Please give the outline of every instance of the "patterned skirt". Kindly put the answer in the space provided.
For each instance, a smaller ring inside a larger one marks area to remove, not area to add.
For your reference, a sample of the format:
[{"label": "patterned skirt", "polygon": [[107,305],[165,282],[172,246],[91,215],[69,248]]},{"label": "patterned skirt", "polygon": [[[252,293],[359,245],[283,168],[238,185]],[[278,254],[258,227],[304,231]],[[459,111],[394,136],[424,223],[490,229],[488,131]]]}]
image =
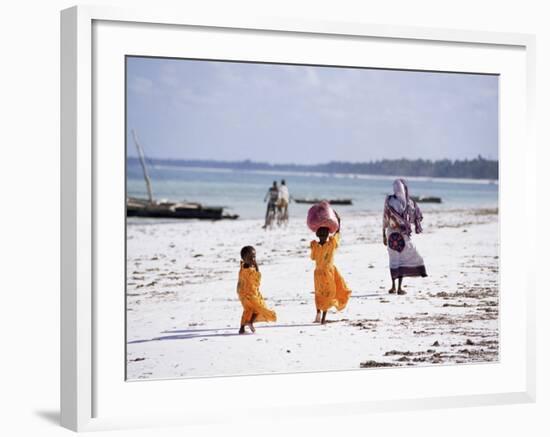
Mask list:
[{"label": "patterned skirt", "polygon": [[[409,236],[405,234],[401,234],[404,241],[404,245],[401,251],[393,250],[388,243],[389,265],[392,279],[403,277],[426,277],[427,275],[423,259],[418,252],[412,242]],[[389,241],[391,233],[396,232],[388,228],[386,232]]]}]

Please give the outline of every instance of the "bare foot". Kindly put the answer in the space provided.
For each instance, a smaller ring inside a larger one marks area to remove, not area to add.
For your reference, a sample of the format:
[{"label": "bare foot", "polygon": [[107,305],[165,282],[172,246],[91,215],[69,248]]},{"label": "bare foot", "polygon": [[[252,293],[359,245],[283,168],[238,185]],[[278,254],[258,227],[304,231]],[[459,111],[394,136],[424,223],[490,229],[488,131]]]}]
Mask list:
[{"label": "bare foot", "polygon": [[399,289],[397,292],[398,295],[405,295],[406,293],[407,292],[402,289]]},{"label": "bare foot", "polygon": [[241,326],[241,327],[238,333],[239,333],[239,335],[245,334],[245,330],[244,326]]},{"label": "bare foot", "polygon": [[388,289],[388,293],[391,294],[395,294],[396,292],[395,288],[392,287],[389,291]]},{"label": "bare foot", "polygon": [[248,325],[252,333],[255,333],[256,332],[255,328],[251,322],[249,325]]},{"label": "bare foot", "polygon": [[314,323],[320,323],[321,319],[320,321],[320,316],[318,315],[317,314],[313,322]]}]

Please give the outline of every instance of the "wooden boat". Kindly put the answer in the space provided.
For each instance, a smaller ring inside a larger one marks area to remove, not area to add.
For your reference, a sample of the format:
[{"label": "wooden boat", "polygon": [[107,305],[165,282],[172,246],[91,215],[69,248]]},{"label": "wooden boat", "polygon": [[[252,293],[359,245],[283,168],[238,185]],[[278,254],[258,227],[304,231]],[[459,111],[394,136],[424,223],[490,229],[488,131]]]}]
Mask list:
[{"label": "wooden boat", "polygon": [[239,215],[231,215],[223,212],[223,207],[208,206],[204,206],[199,203],[191,202],[182,202],[162,201],[151,203],[146,199],[132,198],[127,198],[127,204],[126,213],[128,217],[168,218],[183,219],[205,219],[210,220],[233,219],[237,219]]},{"label": "wooden boat", "polygon": [[[325,199],[320,199],[300,198],[293,198],[294,202],[300,204],[313,204],[318,203],[324,200]],[[326,199],[326,201],[330,203],[332,205],[352,205],[352,199]]]},{"label": "wooden boat", "polygon": [[418,203],[442,203],[442,199],[440,197],[432,196],[411,196],[411,199]]},{"label": "wooden boat", "polygon": [[210,206],[204,206],[198,202],[175,201],[164,200],[156,201],[153,196],[151,181],[147,169],[142,148],[137,139],[135,132],[132,130],[133,139],[137,149],[144,176],[148,194],[148,199],[134,198],[128,196],[126,206],[126,217],[168,218],[181,219],[205,219],[210,220],[233,219],[237,219],[239,215],[233,215],[224,213],[224,207]]}]

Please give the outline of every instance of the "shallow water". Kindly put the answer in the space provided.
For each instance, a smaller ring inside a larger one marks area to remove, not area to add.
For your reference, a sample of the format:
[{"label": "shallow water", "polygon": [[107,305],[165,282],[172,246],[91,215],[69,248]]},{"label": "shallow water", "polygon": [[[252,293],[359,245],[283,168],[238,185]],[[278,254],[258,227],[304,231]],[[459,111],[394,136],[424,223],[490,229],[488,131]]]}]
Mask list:
[{"label": "shallow water", "polygon": [[[285,179],[291,195],[297,198],[352,198],[353,206],[338,206],[340,214],[381,211],[385,197],[392,189],[392,177],[380,176],[338,175],[324,174],[270,172],[153,166],[149,168],[155,199],[162,199],[196,201],[206,205],[227,207],[227,212],[238,214],[243,218],[260,218],[265,215],[266,204],[262,201],[273,180]],[[443,199],[443,204],[421,204],[423,210],[444,210],[458,208],[495,208],[498,204],[498,185],[485,181],[407,178],[411,194],[421,196],[437,196]],[[146,189],[140,166],[129,164],[127,171],[127,195],[135,197],[146,197]],[[310,205],[291,203],[289,211],[291,218],[304,218]]]}]

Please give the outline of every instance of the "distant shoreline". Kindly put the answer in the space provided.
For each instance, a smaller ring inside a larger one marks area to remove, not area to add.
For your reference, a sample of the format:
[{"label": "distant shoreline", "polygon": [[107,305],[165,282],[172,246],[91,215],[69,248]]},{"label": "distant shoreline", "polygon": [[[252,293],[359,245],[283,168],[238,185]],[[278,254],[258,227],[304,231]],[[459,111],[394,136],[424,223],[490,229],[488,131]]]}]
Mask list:
[{"label": "distant shoreline", "polygon": [[[314,176],[322,177],[326,176],[368,179],[392,179],[398,177],[405,177],[412,180],[428,181],[430,180],[455,183],[498,183],[498,162],[479,157],[473,160],[456,161],[444,160],[436,161],[414,160],[387,160],[364,163],[330,162],[325,164],[304,165],[300,164],[273,164],[249,161],[180,160],[152,158],[147,159],[148,164],[155,168],[179,169],[214,172],[229,172],[240,171],[261,174],[280,174]],[[127,161],[138,165],[138,157],[128,157]],[[444,168],[448,168],[450,176],[443,176],[434,173],[442,173]]]},{"label": "distant shoreline", "polygon": [[[357,179],[366,179],[393,180],[403,175],[375,175],[347,173],[304,172],[284,170],[253,170],[234,168],[204,167],[179,165],[153,164],[152,168],[157,169],[166,169],[199,172],[224,173],[243,172],[255,174],[277,175],[300,176],[344,178]],[[449,178],[439,177],[411,176],[405,176],[407,180],[416,181],[430,181],[440,183],[477,184],[491,184],[498,185],[500,181],[492,179]]]},{"label": "distant shoreline", "polygon": [[[203,172],[221,173],[244,172],[256,174],[277,175],[302,176],[321,177],[350,178],[365,179],[392,180],[403,176],[395,175],[376,175],[345,173],[304,172],[284,170],[252,170],[233,168],[220,168],[206,167],[184,166],[154,165],[154,169],[163,169],[180,170]],[[498,185],[498,180],[487,179],[452,178],[436,177],[414,176],[406,176],[407,180],[418,181],[431,181],[441,183],[478,184],[493,184]]]}]

